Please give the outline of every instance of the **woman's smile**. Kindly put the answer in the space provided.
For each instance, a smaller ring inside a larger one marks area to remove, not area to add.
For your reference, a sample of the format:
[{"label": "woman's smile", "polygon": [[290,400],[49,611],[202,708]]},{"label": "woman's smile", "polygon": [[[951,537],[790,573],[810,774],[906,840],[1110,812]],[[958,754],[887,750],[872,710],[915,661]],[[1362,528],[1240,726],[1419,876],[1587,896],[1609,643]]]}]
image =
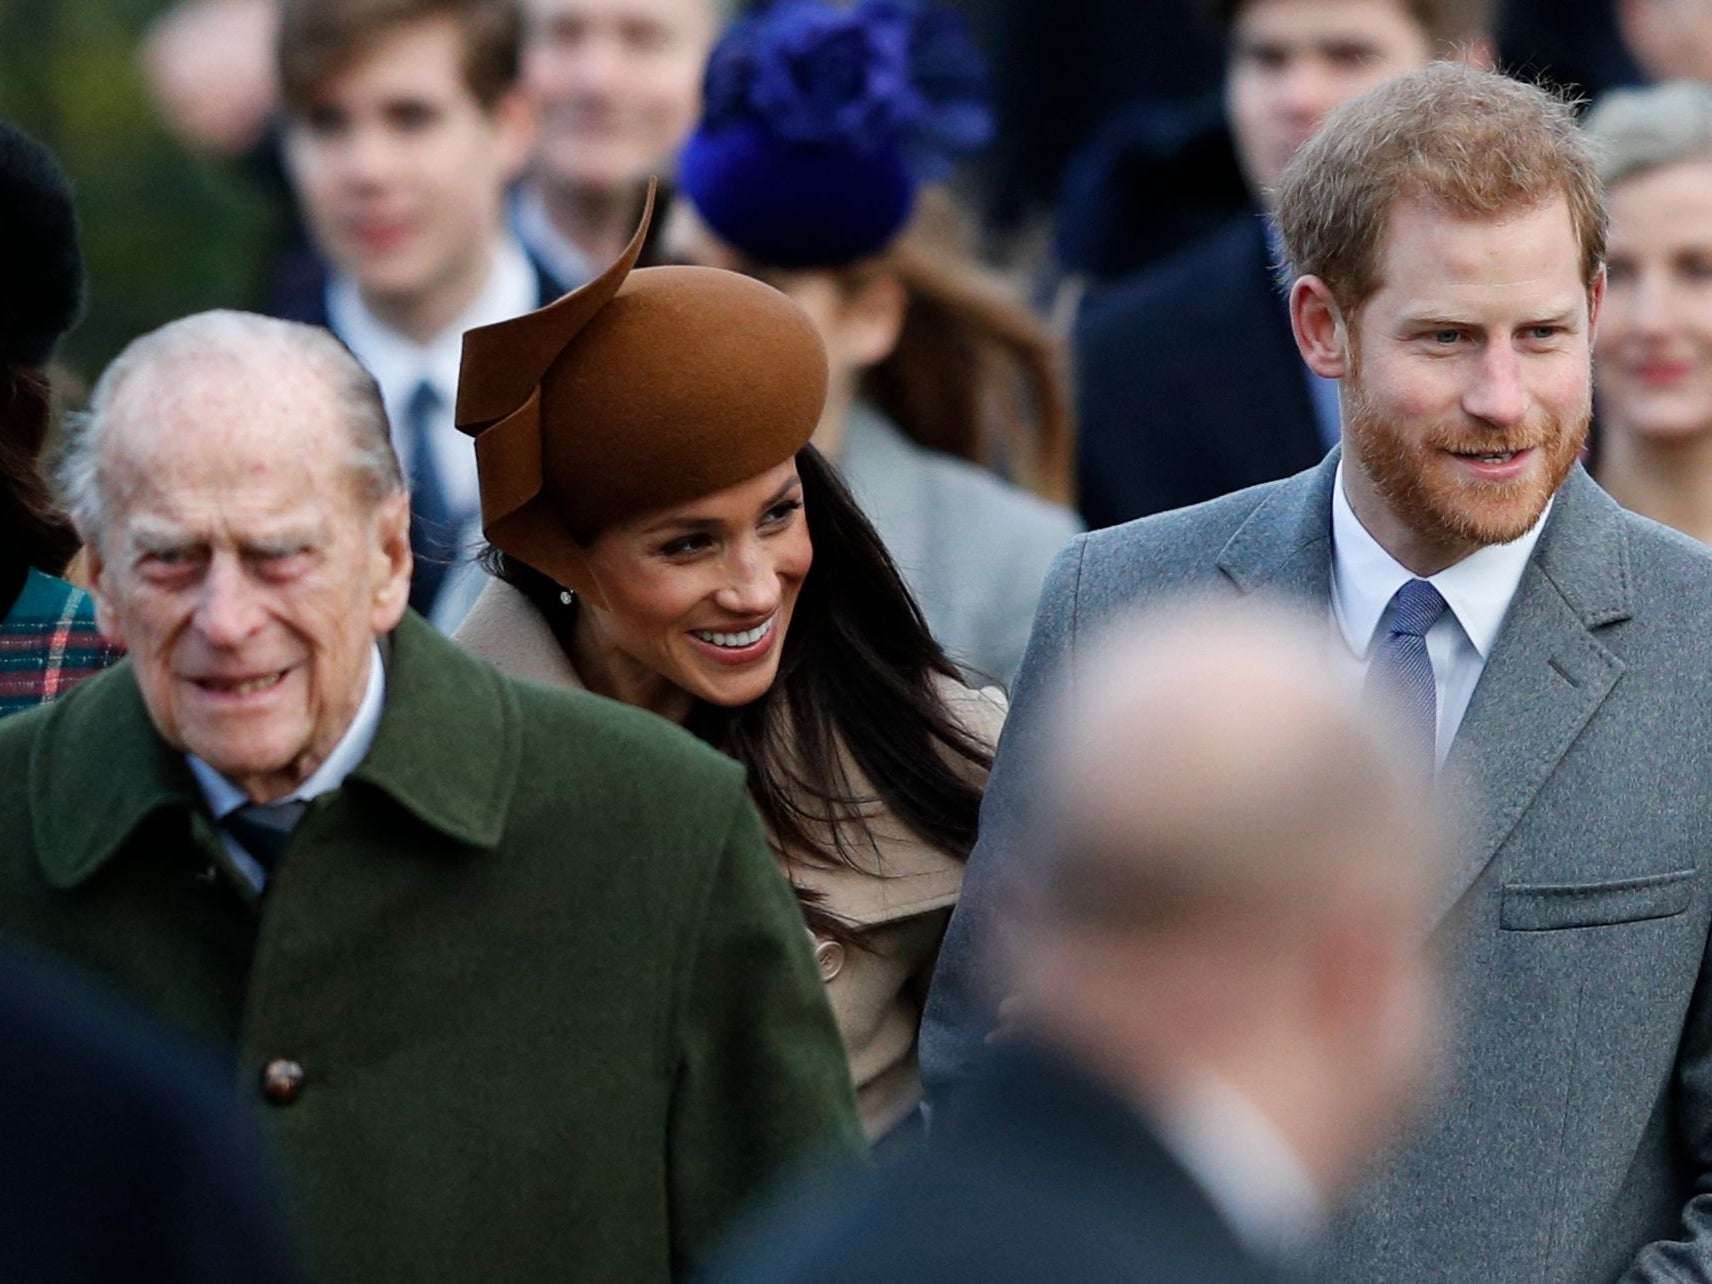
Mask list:
[{"label": "woman's smile", "polygon": [[757,625],[737,631],[689,630],[690,635],[702,653],[717,663],[734,665],[750,663],[767,655],[775,645],[778,634],[778,613],[776,609]]}]

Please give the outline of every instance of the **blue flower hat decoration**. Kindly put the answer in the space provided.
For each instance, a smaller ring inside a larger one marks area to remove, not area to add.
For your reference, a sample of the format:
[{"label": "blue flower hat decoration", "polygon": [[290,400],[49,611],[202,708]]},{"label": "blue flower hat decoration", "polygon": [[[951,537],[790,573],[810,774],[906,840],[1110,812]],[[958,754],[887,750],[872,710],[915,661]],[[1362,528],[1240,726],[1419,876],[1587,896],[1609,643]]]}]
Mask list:
[{"label": "blue flower hat decoration", "polygon": [[992,136],[985,67],[957,14],[932,5],[901,0],[862,0],[848,7],[823,0],[779,0],[760,13],[736,22],[708,60],[703,116],[679,160],[678,185],[716,235],[757,263],[786,268],[841,267],[883,250],[908,221],[919,183],[945,177],[956,158],[980,148]]}]

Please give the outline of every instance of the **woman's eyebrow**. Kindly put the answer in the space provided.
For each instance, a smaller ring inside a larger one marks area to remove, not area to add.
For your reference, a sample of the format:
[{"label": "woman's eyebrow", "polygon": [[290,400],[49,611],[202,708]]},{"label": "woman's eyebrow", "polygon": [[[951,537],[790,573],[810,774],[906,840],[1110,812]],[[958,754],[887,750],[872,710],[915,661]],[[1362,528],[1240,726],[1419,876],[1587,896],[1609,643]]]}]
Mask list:
[{"label": "woman's eyebrow", "polygon": [[[640,534],[647,535],[668,531],[698,532],[718,529],[723,524],[720,518],[690,514],[681,514],[664,518],[643,528]],[[800,486],[800,478],[794,474],[761,505],[763,511],[772,507],[783,500],[792,490]]]}]

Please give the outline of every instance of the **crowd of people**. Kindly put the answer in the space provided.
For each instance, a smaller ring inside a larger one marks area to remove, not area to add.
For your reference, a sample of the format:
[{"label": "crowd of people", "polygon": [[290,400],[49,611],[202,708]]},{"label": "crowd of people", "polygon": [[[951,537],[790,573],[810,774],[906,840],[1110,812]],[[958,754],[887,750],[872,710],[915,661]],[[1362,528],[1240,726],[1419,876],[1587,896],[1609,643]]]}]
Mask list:
[{"label": "crowd of people", "polygon": [[[22,1279],[945,1281],[1712,1281],[1712,707],[1712,169],[1712,7],[1695,0],[1617,0],[1605,16],[1641,80],[1581,105],[1509,62],[1530,10],[1466,0],[1226,0],[1203,15],[1223,41],[1224,178],[1199,126],[1149,135],[1159,227],[1209,211],[1197,235],[1016,275],[984,260],[954,170],[995,142],[994,80],[960,18],[925,0],[185,0],[146,47],[163,100],[200,136],[277,149],[302,224],[261,311],[203,311],[134,338],[73,411],[53,358],[84,303],[75,191],[46,147],[0,125],[0,899],[0,1275]],[[216,34],[272,68],[278,92],[198,93]],[[1201,119],[1169,95],[1117,124]],[[1102,134],[1072,167],[1137,164]],[[1067,186],[1070,214],[1128,178]]]}]

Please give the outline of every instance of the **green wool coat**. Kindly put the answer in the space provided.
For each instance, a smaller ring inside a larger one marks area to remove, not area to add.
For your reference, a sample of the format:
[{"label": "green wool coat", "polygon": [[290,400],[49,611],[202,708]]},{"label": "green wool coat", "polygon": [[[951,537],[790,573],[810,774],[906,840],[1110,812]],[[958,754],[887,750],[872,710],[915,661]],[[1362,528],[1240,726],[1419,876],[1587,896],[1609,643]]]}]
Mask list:
[{"label": "green wool coat", "polygon": [[[127,661],[51,706],[1,723],[0,933],[75,956],[178,1024],[231,1050],[239,1092],[254,1100],[279,1154],[310,1264],[330,1281],[656,1281],[683,1275],[741,1206],[788,1164],[861,1144],[848,1070],[794,899],[769,854],[738,767],[664,721],[595,697],[512,683],[408,615],[387,647],[387,704],[371,751],[341,788],[312,802],[258,913],[217,873],[220,843],[184,760],[155,733]],[[301,1093],[281,1105],[262,1092],[264,1068],[283,1059],[302,1066]]]}]

